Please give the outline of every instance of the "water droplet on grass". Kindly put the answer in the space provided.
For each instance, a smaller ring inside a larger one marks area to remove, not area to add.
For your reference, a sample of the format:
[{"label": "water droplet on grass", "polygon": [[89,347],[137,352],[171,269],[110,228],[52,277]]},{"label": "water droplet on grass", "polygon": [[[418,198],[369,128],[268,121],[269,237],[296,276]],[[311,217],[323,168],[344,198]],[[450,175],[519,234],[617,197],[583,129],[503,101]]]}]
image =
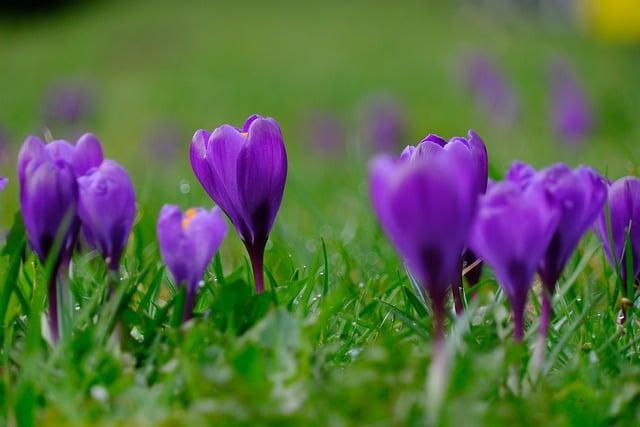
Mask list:
[{"label": "water droplet on grass", "polygon": [[184,179],[180,181],[179,186],[180,192],[183,194],[188,194],[190,191],[190,186],[189,182],[185,179]]}]

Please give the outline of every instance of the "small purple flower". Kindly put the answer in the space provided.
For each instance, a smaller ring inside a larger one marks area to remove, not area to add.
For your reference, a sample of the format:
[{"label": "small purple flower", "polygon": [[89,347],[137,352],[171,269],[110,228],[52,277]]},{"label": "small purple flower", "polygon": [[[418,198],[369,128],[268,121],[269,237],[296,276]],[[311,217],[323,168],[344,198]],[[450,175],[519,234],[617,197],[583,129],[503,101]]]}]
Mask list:
[{"label": "small purple flower", "polygon": [[44,103],[44,116],[47,122],[51,122],[69,124],[75,124],[91,116],[95,110],[95,95],[93,91],[87,84],[79,82],[68,81],[57,83],[50,89],[46,95]]},{"label": "small purple flower", "polygon": [[[640,280],[640,179],[630,176],[616,180],[609,186],[608,201],[608,207],[610,220],[611,234],[607,232],[607,210],[602,211],[594,228],[597,236],[602,243],[608,259],[613,269],[620,272],[623,285],[623,292],[626,292],[626,284],[629,274],[634,281]],[[629,236],[633,272],[627,272],[627,262],[625,250],[627,236]]]},{"label": "small purple flower", "polygon": [[82,231],[90,246],[99,250],[110,268],[114,271],[118,270],[121,256],[129,236],[136,215],[135,194],[132,182],[125,169],[115,162],[107,159],[99,167],[91,169],[87,174],[78,178],[79,192],[79,200],[78,215],[82,223]]},{"label": "small purple flower", "polygon": [[312,113],[305,121],[304,126],[304,135],[311,143],[314,148],[319,151],[325,153],[336,153],[345,149],[347,137],[345,127],[339,117],[329,112],[320,112]]},{"label": "small purple flower", "polygon": [[523,188],[514,182],[504,181],[490,186],[485,196],[481,198],[476,218],[471,233],[469,245],[472,250],[492,266],[500,284],[510,301],[512,308],[515,327],[514,332],[514,339],[519,342],[523,336],[523,318],[526,301],[536,270],[546,251],[556,229],[560,216],[556,202],[541,185],[533,184]]},{"label": "small purple flower", "polygon": [[576,145],[581,143],[591,134],[593,127],[593,115],[585,95],[584,90],[568,63],[557,61],[551,65],[550,74],[551,118],[556,135],[564,141]]},{"label": "small purple flower", "polygon": [[177,206],[171,205],[165,205],[161,210],[157,225],[157,233],[161,255],[173,277],[177,286],[186,285],[186,299],[183,319],[187,320],[191,317],[198,285],[202,278],[205,270],[224,239],[227,229],[226,223],[219,208],[215,206],[210,212],[203,209],[189,209],[183,215]]},{"label": "small purple flower", "polygon": [[144,147],[159,160],[166,162],[174,160],[178,151],[182,149],[185,135],[182,128],[176,124],[168,121],[156,123],[153,128],[149,130],[144,140]]},{"label": "small purple flower", "polygon": [[366,145],[371,147],[374,151],[391,153],[400,147],[407,135],[407,126],[405,117],[405,113],[396,99],[389,95],[378,95],[371,98],[367,103],[364,109],[363,139]]},{"label": "small purple flower", "polygon": [[[400,157],[400,161],[414,161],[418,159],[429,161],[433,158],[440,156],[450,157],[456,162],[464,166],[471,174],[476,197],[485,193],[488,182],[488,159],[486,147],[483,141],[474,131],[470,130],[467,138],[455,137],[448,141],[434,134],[430,134],[426,137],[416,146],[407,146],[403,151]],[[470,250],[466,250],[461,254],[462,258],[459,265],[460,269],[458,276],[452,284],[452,288],[456,312],[461,313],[464,309],[461,295],[462,281],[462,270],[463,264],[469,265],[476,261],[477,257]],[[470,285],[477,283],[483,266],[479,264],[472,270],[471,275],[467,277]]]},{"label": "small purple flower", "polygon": [[228,125],[223,125],[210,133],[204,130],[199,130],[195,133],[190,149],[191,164],[195,175],[209,195],[231,220],[244,243],[251,259],[257,293],[264,291],[263,266],[263,258],[265,246],[282,200],[287,173],[287,156],[282,134],[279,126],[275,119],[252,115],[247,120],[242,128],[238,129]]},{"label": "small purple flower", "polygon": [[5,189],[9,182],[9,179],[6,177],[0,177],[0,191],[2,191]]},{"label": "small purple flower", "polygon": [[437,339],[442,339],[446,294],[450,285],[459,273],[460,259],[466,243],[477,200],[475,177],[475,171],[457,157],[441,155],[428,160],[417,157],[412,161],[398,161],[386,156],[379,156],[371,162],[369,174],[370,194],[375,212],[382,227],[406,262],[409,268],[429,294],[433,307]]},{"label": "small purple flower", "polygon": [[503,126],[509,126],[514,124],[518,120],[519,112],[518,100],[515,95],[511,84],[503,73],[493,61],[490,57],[480,53],[476,53],[466,58],[463,65],[464,75],[465,82],[479,109],[487,112],[492,119],[494,123]]}]

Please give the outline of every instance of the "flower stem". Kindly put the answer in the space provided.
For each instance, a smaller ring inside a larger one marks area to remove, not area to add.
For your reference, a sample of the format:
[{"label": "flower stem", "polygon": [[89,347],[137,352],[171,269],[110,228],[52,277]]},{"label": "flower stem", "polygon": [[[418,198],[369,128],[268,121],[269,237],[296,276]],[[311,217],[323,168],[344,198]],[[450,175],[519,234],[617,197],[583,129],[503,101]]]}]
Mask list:
[{"label": "flower stem", "polygon": [[52,274],[49,280],[48,287],[48,302],[49,306],[48,315],[49,327],[52,341],[55,345],[59,340],[59,327],[58,304],[57,279],[57,274]]},{"label": "flower stem", "polygon": [[255,285],[256,293],[261,294],[264,290],[264,272],[263,274],[264,266],[263,262],[264,258],[264,252],[266,244],[266,240],[265,242],[258,242],[251,245],[246,245],[248,253],[250,258]]},{"label": "flower stem", "polygon": [[515,342],[521,342],[523,338],[524,332],[523,320],[524,312],[521,310],[514,309],[513,311],[514,333],[513,338]]},{"label": "flower stem", "polygon": [[184,302],[183,317],[183,322],[189,321],[193,316],[193,310],[195,305],[196,287],[191,287],[191,286],[186,289],[186,293]]}]

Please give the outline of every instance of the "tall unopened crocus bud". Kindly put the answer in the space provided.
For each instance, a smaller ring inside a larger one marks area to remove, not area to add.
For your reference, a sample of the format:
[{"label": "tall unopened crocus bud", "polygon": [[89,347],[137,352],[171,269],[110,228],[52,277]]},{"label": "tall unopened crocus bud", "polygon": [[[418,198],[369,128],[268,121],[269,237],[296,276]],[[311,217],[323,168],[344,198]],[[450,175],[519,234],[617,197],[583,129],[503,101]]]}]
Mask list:
[{"label": "tall unopened crocus bud", "polygon": [[593,115],[585,95],[584,90],[576,77],[574,72],[566,62],[555,62],[550,68],[551,121],[556,134],[563,141],[574,145],[582,143],[591,133],[593,126]]},{"label": "tall unopened crocus bud", "polygon": [[363,139],[366,145],[370,146],[372,150],[382,153],[390,153],[395,151],[402,145],[407,133],[407,128],[405,114],[398,101],[390,95],[377,95],[368,100],[364,108],[363,125]]},{"label": "tall unopened crocus bud", "polygon": [[519,114],[519,110],[518,101],[516,97],[511,84],[503,73],[490,57],[480,53],[476,53],[466,58],[463,65],[465,83],[479,109],[487,113],[495,124],[503,126],[511,126],[517,121]]},{"label": "tall unopened crocus bud", "polygon": [[[488,160],[486,147],[483,141],[474,131],[470,130],[467,138],[455,137],[448,141],[434,134],[430,134],[426,137],[416,146],[407,146],[400,156],[401,161],[413,161],[420,160],[428,163],[434,158],[441,156],[449,157],[454,162],[466,169],[472,180],[472,184],[476,197],[485,193],[488,182]],[[462,270],[463,264],[471,265],[477,261],[477,257],[467,249],[461,255],[461,260],[459,264],[459,272],[452,283],[452,290],[457,314],[463,312],[463,304],[461,295],[462,283]],[[472,280],[479,276],[481,269],[481,262],[473,268]]]},{"label": "tall unopened crocus bud", "polygon": [[475,183],[475,172],[463,161],[454,156],[435,156],[428,161],[418,158],[410,162],[400,161],[382,155],[371,162],[369,171],[370,193],[375,212],[382,227],[406,262],[410,270],[427,292],[431,300],[434,316],[436,337],[440,341],[443,337],[443,327],[446,295],[450,285],[459,272],[460,257],[467,241],[469,228],[476,208],[477,198]]},{"label": "tall unopened crocus bud", "polygon": [[[616,180],[609,186],[608,201],[608,212],[610,223],[610,234],[608,230],[606,209],[602,211],[596,224],[595,231],[604,248],[607,257],[613,269],[620,273],[623,286],[623,296],[630,298],[626,293],[628,280],[635,281],[640,280],[640,179],[630,176]],[[628,272],[626,245],[628,235],[631,250],[632,270]]]},{"label": "tall unopened crocus bud", "polygon": [[477,214],[472,228],[469,246],[475,253],[492,266],[499,282],[510,301],[513,313],[514,327],[514,339],[519,342],[523,336],[523,320],[526,301],[537,268],[543,258],[555,231],[560,217],[559,210],[555,201],[541,185],[531,185],[523,189],[515,182],[505,181],[491,185],[487,193],[481,198]]},{"label": "tall unopened crocus bud", "polygon": [[[56,276],[62,265],[65,269],[70,259],[76,239],[79,225],[76,215],[78,194],[78,188],[73,164],[67,161],[73,157],[74,147],[63,141],[57,141],[47,145],[36,137],[28,137],[21,148],[18,159],[18,173],[20,185],[20,205],[24,223],[30,245],[43,262],[50,256],[55,257],[55,268],[49,284],[49,318],[52,337],[56,342],[59,335],[56,285],[57,281]],[[63,155],[61,148],[69,145],[70,150]],[[56,242],[59,242],[59,250],[52,254]]]},{"label": "tall unopened crocus bud", "polygon": [[190,149],[190,160],[195,175],[209,195],[231,220],[244,243],[251,260],[256,290],[259,294],[264,290],[263,267],[264,249],[282,200],[287,173],[287,156],[282,134],[279,126],[275,119],[252,115],[240,129],[225,124],[210,133],[201,129],[195,133]]},{"label": "tall unopened crocus bud", "polygon": [[175,281],[177,286],[186,286],[186,297],[183,317],[185,321],[191,318],[197,290],[198,284],[202,279],[204,272],[226,235],[227,225],[218,206],[209,211],[202,209],[189,209],[183,214],[177,206],[171,205],[166,205],[162,208],[157,225],[157,233],[161,255]]},{"label": "tall unopened crocus bud", "polygon": [[99,167],[91,169],[87,174],[78,178],[79,192],[79,202],[78,215],[82,223],[82,231],[90,246],[97,249],[104,258],[111,270],[118,271],[121,256],[129,236],[136,215],[135,194],[132,182],[126,170],[114,161],[106,160]]}]

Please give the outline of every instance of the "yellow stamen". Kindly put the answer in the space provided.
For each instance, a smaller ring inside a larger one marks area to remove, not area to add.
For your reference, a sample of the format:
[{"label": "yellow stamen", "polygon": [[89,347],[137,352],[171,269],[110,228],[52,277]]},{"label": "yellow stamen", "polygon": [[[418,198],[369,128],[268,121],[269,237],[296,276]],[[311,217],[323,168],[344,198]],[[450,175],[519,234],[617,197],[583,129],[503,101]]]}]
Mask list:
[{"label": "yellow stamen", "polygon": [[246,138],[248,136],[248,132],[241,132],[240,134],[241,136]]},{"label": "yellow stamen", "polygon": [[185,230],[196,215],[197,213],[197,209],[193,208],[189,208],[184,214],[182,221],[182,229]]}]

